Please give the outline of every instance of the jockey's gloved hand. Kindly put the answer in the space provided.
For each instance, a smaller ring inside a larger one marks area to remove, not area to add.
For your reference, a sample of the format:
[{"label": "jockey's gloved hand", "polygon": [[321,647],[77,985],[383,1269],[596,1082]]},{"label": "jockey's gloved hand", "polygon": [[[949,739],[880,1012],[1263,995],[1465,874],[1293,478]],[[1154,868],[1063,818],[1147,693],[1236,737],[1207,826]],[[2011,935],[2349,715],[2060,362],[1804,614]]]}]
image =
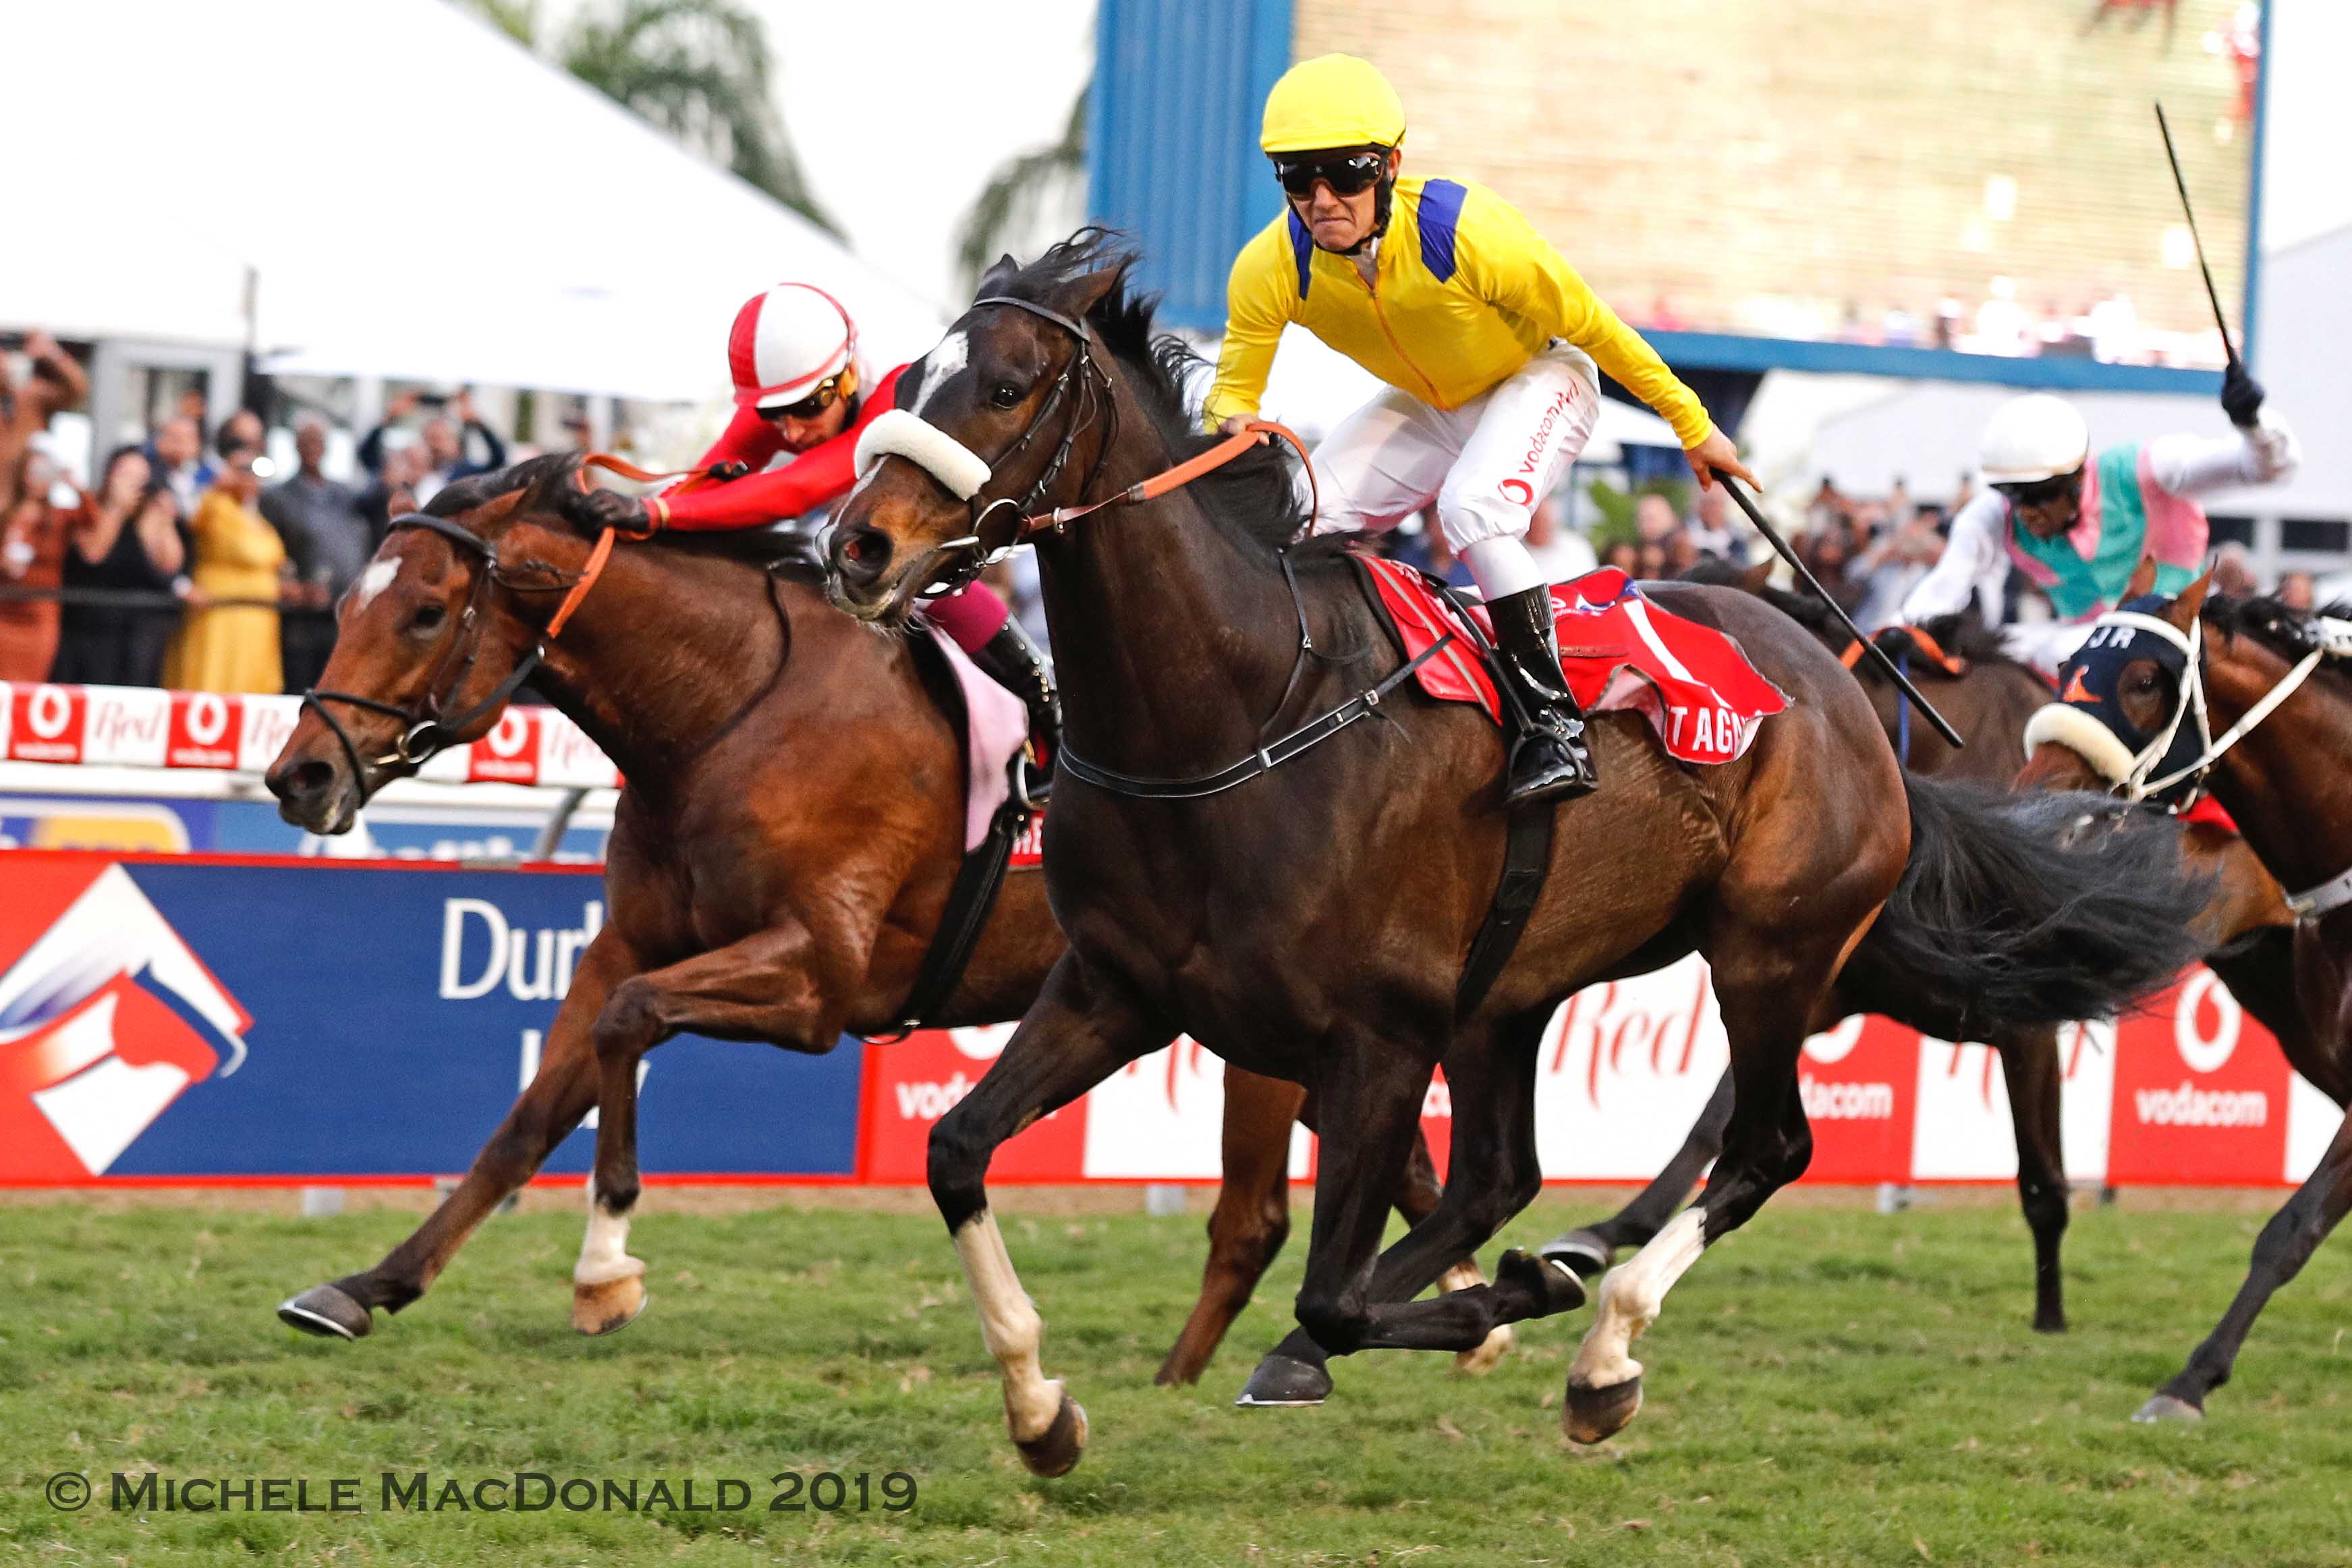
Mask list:
[{"label": "jockey's gloved hand", "polygon": [[2221,395],[2221,405],[2233,425],[2245,429],[2254,428],[2266,395],[2261,384],[2253,378],[2242,361],[2232,359],[2225,371]]},{"label": "jockey's gloved hand", "polygon": [[708,471],[708,478],[714,482],[729,482],[747,476],[751,471],[749,463],[738,460],[727,460],[711,465]]},{"label": "jockey's gloved hand", "polygon": [[583,509],[593,526],[612,528],[623,532],[646,532],[653,527],[649,509],[643,498],[618,489],[597,489],[588,492],[583,500]]}]

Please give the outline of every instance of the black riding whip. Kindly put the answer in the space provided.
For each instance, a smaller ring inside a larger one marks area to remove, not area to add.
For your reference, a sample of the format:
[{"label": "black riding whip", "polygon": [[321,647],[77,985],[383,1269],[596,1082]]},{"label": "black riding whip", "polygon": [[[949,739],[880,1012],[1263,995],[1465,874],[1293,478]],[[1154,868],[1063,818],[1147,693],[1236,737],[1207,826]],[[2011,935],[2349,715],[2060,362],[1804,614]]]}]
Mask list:
[{"label": "black riding whip", "polygon": [[2234,366],[2239,361],[2201,246],[2201,242],[2167,117],[2159,100],[2154,107],[2169,163],[2216,323],[2224,346],[2226,363]]},{"label": "black riding whip", "polygon": [[1755,527],[1798,576],[1828,607],[1870,658],[1874,658],[1904,696],[1955,750],[1965,750],[1965,742],[1959,734],[1921,693],[1888,654],[1864,635],[1847,614],[1828,593],[1733,477],[1717,471],[1716,478]]}]

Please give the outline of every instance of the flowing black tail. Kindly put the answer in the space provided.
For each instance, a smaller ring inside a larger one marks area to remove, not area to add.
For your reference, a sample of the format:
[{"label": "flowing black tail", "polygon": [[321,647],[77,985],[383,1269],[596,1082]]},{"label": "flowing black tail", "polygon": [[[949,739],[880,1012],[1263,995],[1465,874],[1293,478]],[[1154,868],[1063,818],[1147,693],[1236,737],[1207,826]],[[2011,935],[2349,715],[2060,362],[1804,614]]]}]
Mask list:
[{"label": "flowing black tail", "polygon": [[1851,990],[1904,997],[1903,1013],[1928,1011],[1958,1019],[1967,1037],[1982,1038],[1988,1030],[2112,1016],[2164,984],[2206,946],[2190,926],[2211,895],[2211,879],[2185,872],[2176,823],[2100,795],[2040,792],[2013,795],[1906,773],[1913,841],[1904,877],[1847,967]]}]

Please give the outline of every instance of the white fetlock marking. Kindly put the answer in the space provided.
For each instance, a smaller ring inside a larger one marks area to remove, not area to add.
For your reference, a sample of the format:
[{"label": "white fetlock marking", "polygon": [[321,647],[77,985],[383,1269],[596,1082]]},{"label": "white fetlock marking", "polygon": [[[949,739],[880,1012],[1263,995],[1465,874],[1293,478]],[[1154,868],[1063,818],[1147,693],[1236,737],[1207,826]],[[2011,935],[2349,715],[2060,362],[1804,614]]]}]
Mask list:
[{"label": "white fetlock marking", "polygon": [[599,1285],[644,1274],[646,1264],[627,1255],[625,1248],[630,1216],[608,1212],[597,1200],[593,1180],[589,1185],[590,1215],[578,1263],[575,1267],[574,1280],[580,1286]]},{"label": "white fetlock marking", "polygon": [[1612,1387],[1642,1375],[1642,1364],[1630,1357],[1630,1343],[1654,1322],[1668,1291],[1705,1249],[1705,1212],[1694,1207],[1680,1214],[1631,1260],[1610,1270],[1601,1283],[1594,1322],[1580,1344],[1570,1371],[1570,1382],[1592,1388]]},{"label": "white fetlock marking", "polygon": [[1475,1263],[1465,1261],[1448,1268],[1439,1279],[1437,1288],[1441,1293],[1451,1293],[1485,1284],[1484,1277]]},{"label": "white fetlock marking", "polygon": [[1043,1321],[1020,1283],[992,1212],[983,1208],[955,1232],[954,1241],[980,1320],[985,1345],[1003,1372],[1008,1424],[1015,1442],[1032,1442],[1045,1434],[1058,1413],[1064,1391],[1061,1382],[1044,1378],[1040,1360]]}]

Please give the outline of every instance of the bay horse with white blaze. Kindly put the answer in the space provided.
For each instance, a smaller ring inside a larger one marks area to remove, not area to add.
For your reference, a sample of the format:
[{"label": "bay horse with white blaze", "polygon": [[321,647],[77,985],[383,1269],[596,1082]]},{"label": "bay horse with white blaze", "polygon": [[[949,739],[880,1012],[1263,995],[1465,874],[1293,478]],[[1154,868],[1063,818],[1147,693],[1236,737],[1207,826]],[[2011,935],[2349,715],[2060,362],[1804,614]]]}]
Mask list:
[{"label": "bay horse with white blaze", "polygon": [[[574,1279],[573,1326],[595,1334],[623,1327],[644,1305],[643,1264],[625,1254],[625,1227],[638,1187],[635,1152],[635,1063],[660,1040],[688,1031],[821,1054],[846,1032],[877,1033],[899,1022],[962,860],[966,779],[950,673],[913,638],[878,637],[826,605],[803,546],[785,535],[676,535],[611,551],[560,636],[547,630],[597,555],[599,503],[578,486],[579,458],[551,456],[450,486],[388,537],[359,588],[339,606],[339,635],[324,683],[268,775],[287,818],[320,834],[341,831],[384,783],[415,771],[415,721],[431,716],[445,744],[487,732],[536,649],[535,683],[614,759],[626,779],[608,847],[604,885],[610,918],[586,953],[549,1032],[539,1070],[458,1186],[410,1237],[373,1268],[299,1294],[279,1313],[301,1331],[353,1340],[421,1297],[482,1219],[526,1181],[603,1096],[591,1228]],[[1006,875],[958,983],[929,1021],[947,1027],[1017,1017],[1065,947],[1035,867],[1013,867]],[[1410,1221],[1434,1209],[1438,1189],[1425,1156],[1400,1180],[1396,1201]],[[1254,1099],[1281,1102],[1287,1086],[1266,1085]]]},{"label": "bay horse with white blaze", "polygon": [[[1539,1189],[1531,1105],[1543,1022],[1575,988],[1702,952],[1712,963],[1738,1087],[1723,1158],[1703,1199],[1602,1284],[1597,1318],[1570,1373],[1564,1422],[1572,1438],[1599,1441],[1638,1410],[1641,1368],[1627,1352],[1680,1274],[1806,1164],[1811,1142],[1794,1083],[1797,1055],[1843,969],[1955,999],[1977,1027],[2103,1014],[2168,977],[2194,949],[2182,928],[2200,897],[2178,878],[2177,833],[2147,820],[2073,831],[2112,803],[2067,796],[1991,798],[1902,774],[1860,689],[1820,643],[1746,594],[1673,584],[1652,590],[1660,606],[1731,635],[1790,700],[1738,762],[1695,769],[1670,761],[1633,714],[1604,714],[1591,725],[1603,790],[1559,808],[1549,879],[1509,966],[1464,1016],[1456,986],[1504,866],[1503,745],[1482,712],[1428,700],[1391,671],[1386,635],[1340,548],[1293,542],[1307,521],[1276,449],[1252,449],[1186,489],[1147,482],[1207,450],[1179,389],[1190,353],[1150,335],[1150,308],[1124,287],[1129,258],[1084,236],[1024,268],[1001,262],[949,333],[954,373],[900,386],[901,406],[871,427],[828,549],[836,600],[867,620],[895,622],[933,586],[1034,531],[1064,684],[1067,739],[1045,835],[1046,879],[1070,946],[997,1062],[932,1133],[929,1174],[1003,1379],[1010,1436],[1038,1474],[1075,1467],[1087,1436],[1083,1411],[1040,1365],[1042,1327],[989,1208],[983,1176],[995,1146],[1135,1058],[1189,1031],[1244,1068],[1311,1087],[1324,1130],[1299,1324],[1318,1352],[1470,1348],[1493,1327],[1580,1301],[1567,1271],[1508,1254],[1493,1285],[1416,1302],[1446,1263],[1482,1244]],[[1442,1060],[1454,1107],[1451,1177],[1436,1212],[1377,1259],[1388,1184],[1411,1147],[1424,1091]],[[1278,1352],[1259,1365],[1247,1396],[1266,1404],[1321,1397],[1324,1369]],[[1133,508],[1055,529],[1054,512],[1126,498]]]},{"label": "bay horse with white blaze", "polygon": [[[2200,578],[2174,600],[2134,599],[2094,632],[2108,653],[2094,688],[2114,738],[2104,747],[2080,709],[2060,709],[2067,722],[2034,728],[2053,737],[2038,744],[2020,782],[2062,787],[2080,781],[2134,792],[2166,782],[2212,792],[2265,866],[2287,889],[2295,916],[2291,975],[2309,1026],[2277,1033],[2291,1066],[2341,1107],[2352,1105],[2352,621],[2292,611],[2273,599],[2208,598],[2208,580]],[[2247,1278],[2213,1331],[2135,1415],[2139,1421],[2200,1420],[2210,1394],[2230,1379],[2239,1350],[2270,1297],[2291,1279],[2352,1207],[2352,1117],[2346,1120],[2305,1182],[2259,1233]]]}]

